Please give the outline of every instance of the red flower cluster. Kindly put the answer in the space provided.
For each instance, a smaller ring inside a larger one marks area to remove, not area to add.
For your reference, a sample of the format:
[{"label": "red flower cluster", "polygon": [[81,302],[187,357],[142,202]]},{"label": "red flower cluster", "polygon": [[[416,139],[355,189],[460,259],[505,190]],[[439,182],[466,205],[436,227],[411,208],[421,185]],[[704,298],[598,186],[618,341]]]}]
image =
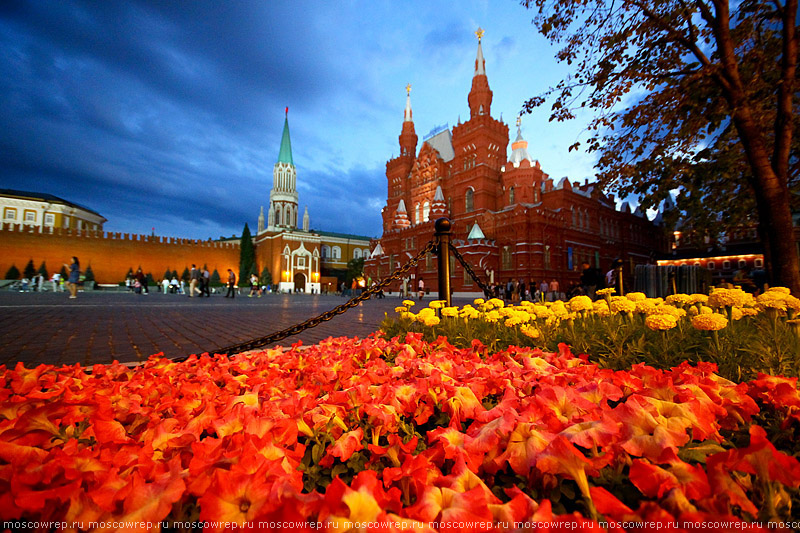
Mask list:
[{"label": "red flower cluster", "polygon": [[[734,384],[714,375],[714,364],[682,365],[668,372],[637,364],[628,372],[605,370],[571,355],[564,345],[558,354],[515,348],[490,356],[477,341],[471,349],[458,350],[442,339],[430,345],[411,333],[404,341],[334,339],[306,349],[275,349],[229,357],[203,355],[178,364],[155,356],[139,369],[115,364],[84,369],[76,366],[0,369],[0,521],[23,518],[72,524],[149,523],[155,531],[163,520],[203,520],[208,530],[221,530],[224,522],[265,530],[292,523],[292,530],[317,530],[425,531],[452,529],[482,531],[562,529],[565,521],[579,531],[601,531],[600,520],[609,531],[624,531],[623,523],[648,523],[665,531],[683,531],[683,522],[720,523],[779,516],[786,488],[800,485],[800,462],[774,448],[758,425],[751,425],[748,447],[725,448],[720,431],[744,428],[760,410],[755,400],[785,410],[787,424],[798,419],[800,400],[795,381],[765,376],[749,384]],[[582,501],[572,506],[583,511],[557,515],[547,494],[576,485]],[[635,504],[614,494],[613,476],[626,478],[638,491]]]}]

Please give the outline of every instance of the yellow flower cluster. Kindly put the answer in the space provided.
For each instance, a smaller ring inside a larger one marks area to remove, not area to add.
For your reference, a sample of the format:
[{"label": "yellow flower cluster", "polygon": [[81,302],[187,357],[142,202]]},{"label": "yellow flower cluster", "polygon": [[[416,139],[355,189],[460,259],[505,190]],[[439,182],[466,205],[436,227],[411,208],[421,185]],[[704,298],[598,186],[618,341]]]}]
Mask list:
[{"label": "yellow flower cluster", "polygon": [[609,306],[611,313],[633,313],[636,309],[636,303],[624,297],[615,296],[617,297],[612,297]]},{"label": "yellow flower cluster", "polygon": [[756,305],[760,310],[765,311],[769,310],[784,311],[790,310],[795,313],[800,311],[800,300],[789,293],[788,290],[782,287],[774,287],[769,289],[764,293],[760,295],[756,298]]},{"label": "yellow flower cluster", "polygon": [[678,323],[678,317],[671,314],[650,314],[645,320],[645,325],[650,329],[656,331],[662,331],[672,329],[676,327]]},{"label": "yellow flower cluster", "polygon": [[716,331],[726,328],[729,320],[722,315],[717,313],[708,313],[706,314],[699,314],[692,319],[692,325],[696,330],[711,331]]},{"label": "yellow flower cluster", "polygon": [[591,311],[593,308],[593,303],[592,299],[588,296],[580,295],[581,296],[576,296],[569,300],[568,305],[569,309],[573,312],[587,311]]}]

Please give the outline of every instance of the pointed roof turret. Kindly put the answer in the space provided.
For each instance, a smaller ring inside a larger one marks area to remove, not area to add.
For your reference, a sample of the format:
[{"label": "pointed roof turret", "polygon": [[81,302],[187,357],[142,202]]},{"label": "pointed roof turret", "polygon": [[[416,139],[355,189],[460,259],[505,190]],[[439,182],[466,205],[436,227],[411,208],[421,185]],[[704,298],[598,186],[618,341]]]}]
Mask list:
[{"label": "pointed roof turret", "polygon": [[478,46],[475,65],[475,69],[470,92],[468,96],[468,100],[471,118],[481,115],[490,115],[490,110],[493,94],[489,86],[485,70],[485,61],[483,55],[481,43],[482,38],[485,33],[483,29],[479,28],[475,33],[478,39]]},{"label": "pointed roof turret", "polygon": [[477,222],[475,222],[466,240],[482,240],[486,238],[480,227]]},{"label": "pointed roof turret", "polygon": [[519,167],[522,161],[526,160],[533,165],[533,161],[527,150],[528,142],[521,136],[521,116],[518,116],[517,121],[517,136],[515,140],[512,144],[512,152],[510,160],[514,168]]},{"label": "pointed roof turret", "polygon": [[393,224],[395,228],[403,229],[407,228],[411,226],[411,222],[407,215],[406,207],[403,199],[400,199],[398,205],[396,212],[395,218]]},{"label": "pointed roof turret", "polygon": [[278,163],[286,163],[294,165],[292,155],[291,145],[288,122],[288,107],[286,107],[285,115],[285,119],[279,154],[278,159]]},{"label": "pointed roof turret", "polygon": [[263,206],[261,206],[260,213],[258,219],[258,233],[260,233],[264,231],[265,227],[265,218],[264,213]]},{"label": "pointed roof turret", "polygon": [[433,200],[431,204],[431,215],[434,217],[447,216],[447,205],[446,205],[442,190],[440,185],[437,186]]},{"label": "pointed roof turret", "polygon": [[412,113],[410,99],[411,84],[406,85],[407,99],[404,115],[404,119],[400,136],[399,135],[400,156],[414,156],[416,153],[416,146],[418,141],[418,137],[415,132],[414,123],[412,119]]}]

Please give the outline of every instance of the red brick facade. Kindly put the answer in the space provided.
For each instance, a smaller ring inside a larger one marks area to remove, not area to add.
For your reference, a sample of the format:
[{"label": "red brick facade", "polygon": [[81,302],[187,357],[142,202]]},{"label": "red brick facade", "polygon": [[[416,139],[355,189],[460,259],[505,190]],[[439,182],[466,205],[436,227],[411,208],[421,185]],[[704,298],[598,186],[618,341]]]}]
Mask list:
[{"label": "red brick facade", "polygon": [[[666,239],[661,228],[638,211],[633,213],[626,203],[619,208],[592,183],[571,183],[566,178],[555,183],[527,153],[527,143],[519,132],[512,146],[512,156],[508,158],[509,127],[491,116],[492,95],[485,72],[480,42],[474,77],[468,97],[470,119],[425,140],[417,154],[417,141],[408,100],[399,142],[401,154],[385,164],[388,186],[387,203],[383,210],[383,236],[373,244],[373,254],[366,264],[367,274],[374,278],[383,278],[418,252],[433,236],[434,219],[447,215],[453,222],[453,239],[459,250],[485,280],[504,283],[511,279],[521,279],[527,284],[557,279],[563,290],[580,277],[581,262],[585,261],[605,272],[616,258],[623,259],[627,276],[636,264],[653,263],[657,254],[665,251]],[[432,291],[437,291],[436,260],[427,257],[413,272],[414,284],[421,277]],[[462,266],[453,264],[451,285],[455,293],[475,293],[480,289],[465,275]],[[476,222],[485,238],[467,239]],[[437,187],[441,190],[440,202],[436,199]]]}]

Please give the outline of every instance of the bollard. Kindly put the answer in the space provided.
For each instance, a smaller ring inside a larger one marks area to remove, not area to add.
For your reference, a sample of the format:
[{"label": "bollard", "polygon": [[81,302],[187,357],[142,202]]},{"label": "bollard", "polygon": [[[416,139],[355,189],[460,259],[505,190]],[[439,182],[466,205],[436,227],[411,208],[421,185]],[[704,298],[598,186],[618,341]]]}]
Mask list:
[{"label": "bollard", "polygon": [[619,294],[620,296],[624,296],[623,280],[623,268],[622,264],[619,264],[616,268],[617,277],[617,281],[619,289]]},{"label": "bollard", "polygon": [[435,235],[438,239],[438,271],[439,299],[445,301],[447,307],[451,306],[450,275],[449,247],[452,223],[448,218],[444,217],[435,220]]}]

